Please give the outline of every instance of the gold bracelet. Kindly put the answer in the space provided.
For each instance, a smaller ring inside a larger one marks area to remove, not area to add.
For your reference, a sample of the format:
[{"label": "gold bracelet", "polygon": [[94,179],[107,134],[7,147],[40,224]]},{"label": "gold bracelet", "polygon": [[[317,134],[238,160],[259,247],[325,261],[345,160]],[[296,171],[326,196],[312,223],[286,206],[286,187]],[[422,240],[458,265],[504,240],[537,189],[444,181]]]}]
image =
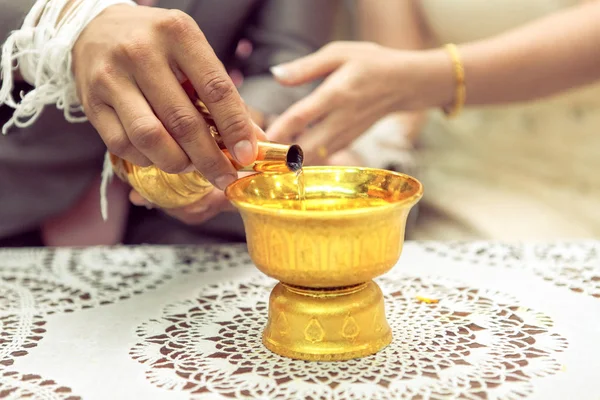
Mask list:
[{"label": "gold bracelet", "polygon": [[456,82],[456,89],[454,102],[451,107],[444,108],[443,110],[447,117],[451,118],[459,115],[463,108],[466,100],[465,71],[456,45],[450,43],[445,45],[445,48],[451,59],[453,64],[453,68]]}]

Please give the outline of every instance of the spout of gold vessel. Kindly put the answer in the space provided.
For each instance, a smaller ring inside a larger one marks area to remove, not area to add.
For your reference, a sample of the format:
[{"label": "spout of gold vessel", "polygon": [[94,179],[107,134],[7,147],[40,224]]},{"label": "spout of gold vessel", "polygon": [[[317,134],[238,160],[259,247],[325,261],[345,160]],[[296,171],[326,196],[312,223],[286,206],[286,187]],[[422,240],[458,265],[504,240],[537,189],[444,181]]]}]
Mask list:
[{"label": "spout of gold vessel", "polygon": [[228,149],[222,149],[223,152],[237,170],[242,171],[271,172],[296,172],[302,168],[304,158],[302,149],[297,145],[284,145],[276,143],[258,141],[258,154],[255,162],[247,166],[241,166],[233,157]]}]

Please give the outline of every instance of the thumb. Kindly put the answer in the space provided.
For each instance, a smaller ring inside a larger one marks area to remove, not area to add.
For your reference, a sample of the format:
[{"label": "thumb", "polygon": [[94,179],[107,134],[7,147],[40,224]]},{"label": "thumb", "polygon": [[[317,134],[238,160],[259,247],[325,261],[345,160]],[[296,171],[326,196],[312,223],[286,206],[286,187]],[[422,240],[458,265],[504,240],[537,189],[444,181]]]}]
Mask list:
[{"label": "thumb", "polygon": [[327,46],[322,49],[312,54],[287,63],[281,64],[271,67],[270,71],[279,83],[288,86],[295,86],[311,82],[330,74],[342,65],[345,61],[345,57],[341,52],[337,51],[336,46]]}]

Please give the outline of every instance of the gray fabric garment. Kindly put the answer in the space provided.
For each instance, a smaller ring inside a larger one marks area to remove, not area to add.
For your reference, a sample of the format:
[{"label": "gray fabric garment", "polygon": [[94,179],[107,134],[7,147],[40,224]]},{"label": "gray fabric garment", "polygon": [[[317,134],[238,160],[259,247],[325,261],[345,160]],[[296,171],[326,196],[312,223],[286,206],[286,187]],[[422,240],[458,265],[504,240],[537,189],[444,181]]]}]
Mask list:
[{"label": "gray fabric garment", "polygon": [[20,28],[28,12],[36,1],[34,0],[0,0],[0,42],[2,43],[6,40],[10,33],[12,31]]},{"label": "gray fabric garment", "polygon": [[[170,8],[179,7],[194,17],[222,62],[228,67],[236,63],[234,54],[238,41],[243,38],[250,40],[254,47],[253,56],[238,65],[247,77],[240,91],[249,105],[268,113],[279,113],[309,92],[313,87],[285,88],[275,83],[268,70],[270,66],[297,58],[315,51],[328,41],[337,6],[337,1],[311,0],[164,0],[159,5]],[[37,228],[45,218],[65,210],[76,201],[100,170],[105,149],[98,135],[89,124],[68,124],[54,106],[49,106],[34,126],[10,132],[7,136],[0,136],[0,239],[18,235]],[[128,228],[127,241],[131,243],[158,243],[173,242],[174,238],[185,243],[221,240],[239,240],[244,237],[240,219],[234,214],[225,214],[202,226],[189,228],[156,211],[136,210],[132,215]],[[0,0],[0,36],[4,41],[11,30],[18,28],[33,1],[15,0]],[[0,105],[0,123],[4,123],[10,115],[11,109]],[[169,229],[179,233],[169,236]]]}]

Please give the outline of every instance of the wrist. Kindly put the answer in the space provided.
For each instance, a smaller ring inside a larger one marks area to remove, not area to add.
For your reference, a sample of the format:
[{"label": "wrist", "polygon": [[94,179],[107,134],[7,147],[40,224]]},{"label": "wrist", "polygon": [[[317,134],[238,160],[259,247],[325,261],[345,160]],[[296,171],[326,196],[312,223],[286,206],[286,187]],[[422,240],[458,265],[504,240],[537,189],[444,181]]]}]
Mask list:
[{"label": "wrist", "polygon": [[435,49],[418,52],[415,56],[415,62],[412,68],[411,74],[412,78],[416,84],[413,90],[413,95],[408,100],[408,104],[406,108],[410,110],[421,110],[433,108],[446,108],[450,107],[454,104],[456,91],[456,78],[454,73],[452,61],[444,49]]},{"label": "wrist", "polygon": [[104,17],[115,15],[118,16],[130,11],[132,6],[136,3],[125,0],[121,2],[115,1],[104,8],[90,19],[82,28],[80,33],[75,40],[71,49],[72,59],[71,71],[75,74],[78,66],[78,62],[82,60],[90,59],[93,53],[98,52],[101,43],[103,43],[103,38],[107,35],[99,35],[98,32],[106,32],[110,27],[106,27],[105,21],[103,21]]}]

